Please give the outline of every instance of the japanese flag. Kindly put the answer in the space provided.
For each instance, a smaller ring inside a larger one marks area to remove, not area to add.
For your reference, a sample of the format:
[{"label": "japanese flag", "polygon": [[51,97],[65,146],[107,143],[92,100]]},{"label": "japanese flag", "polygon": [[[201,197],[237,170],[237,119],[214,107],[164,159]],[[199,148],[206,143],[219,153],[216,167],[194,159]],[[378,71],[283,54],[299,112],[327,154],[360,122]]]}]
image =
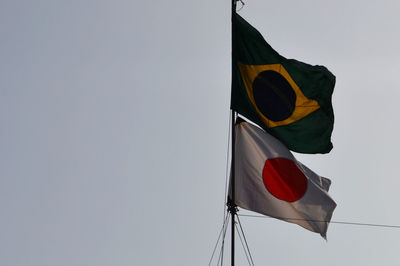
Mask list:
[{"label": "japanese flag", "polygon": [[336,204],[327,193],[331,183],[329,179],[321,177],[296,160],[290,151],[278,140],[261,129],[246,122],[242,121],[236,124],[235,153],[235,204],[239,207],[299,225],[311,231],[319,233],[322,237],[326,238],[326,232]]}]

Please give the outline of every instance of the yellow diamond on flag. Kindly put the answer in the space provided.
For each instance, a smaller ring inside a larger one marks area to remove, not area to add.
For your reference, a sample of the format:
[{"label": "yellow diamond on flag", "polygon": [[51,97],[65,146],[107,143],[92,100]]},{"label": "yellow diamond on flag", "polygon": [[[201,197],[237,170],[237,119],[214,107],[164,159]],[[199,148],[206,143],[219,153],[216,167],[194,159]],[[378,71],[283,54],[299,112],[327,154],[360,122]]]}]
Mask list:
[{"label": "yellow diamond on flag", "polygon": [[238,62],[238,66],[241,74],[242,80],[249,98],[256,111],[267,127],[271,128],[290,124],[301,119],[320,108],[320,106],[318,102],[305,96],[283,65],[279,64],[255,65],[249,65]]}]

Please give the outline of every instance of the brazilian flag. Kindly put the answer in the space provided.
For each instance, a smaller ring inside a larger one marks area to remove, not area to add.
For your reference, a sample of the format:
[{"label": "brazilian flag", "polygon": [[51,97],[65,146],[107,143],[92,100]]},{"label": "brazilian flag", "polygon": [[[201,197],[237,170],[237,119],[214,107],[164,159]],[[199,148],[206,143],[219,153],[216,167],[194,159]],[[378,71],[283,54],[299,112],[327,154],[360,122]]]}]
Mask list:
[{"label": "brazilian flag", "polygon": [[331,136],[333,128],[334,117],[331,99],[335,83],[335,76],[326,68],[322,66],[314,66],[292,59],[287,59],[280,55],[266,42],[258,31],[237,14],[233,18],[232,86],[231,99],[231,108],[260,126],[277,138],[293,151],[303,153],[327,153],[332,149]]}]

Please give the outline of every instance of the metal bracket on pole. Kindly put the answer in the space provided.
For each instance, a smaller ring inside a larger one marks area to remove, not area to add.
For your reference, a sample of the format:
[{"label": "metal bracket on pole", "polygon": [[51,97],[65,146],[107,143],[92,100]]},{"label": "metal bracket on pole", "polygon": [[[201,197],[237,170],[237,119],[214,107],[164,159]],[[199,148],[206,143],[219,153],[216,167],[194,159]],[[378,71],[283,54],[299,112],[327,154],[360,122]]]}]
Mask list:
[{"label": "metal bracket on pole", "polygon": [[229,206],[228,204],[228,212],[232,214],[230,215],[237,215],[238,209],[236,205],[233,205]]}]

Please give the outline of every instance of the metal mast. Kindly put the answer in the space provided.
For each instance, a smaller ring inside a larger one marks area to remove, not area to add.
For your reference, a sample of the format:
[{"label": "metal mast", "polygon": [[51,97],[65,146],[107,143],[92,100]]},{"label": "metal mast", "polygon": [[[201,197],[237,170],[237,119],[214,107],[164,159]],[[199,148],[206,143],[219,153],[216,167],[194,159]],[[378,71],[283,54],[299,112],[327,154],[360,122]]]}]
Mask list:
[{"label": "metal mast", "polygon": [[[231,173],[231,201],[228,205],[228,209],[231,214],[231,266],[235,266],[235,217],[237,210],[235,203],[235,137],[235,132],[236,112],[233,110],[231,110],[232,120],[231,118],[232,124],[232,146]],[[231,23],[232,53],[232,61],[233,59],[233,43],[234,25],[233,20],[234,22],[234,17],[236,13],[236,4],[237,0],[232,0],[231,19]],[[233,67],[233,62],[232,63],[232,69]]]}]

